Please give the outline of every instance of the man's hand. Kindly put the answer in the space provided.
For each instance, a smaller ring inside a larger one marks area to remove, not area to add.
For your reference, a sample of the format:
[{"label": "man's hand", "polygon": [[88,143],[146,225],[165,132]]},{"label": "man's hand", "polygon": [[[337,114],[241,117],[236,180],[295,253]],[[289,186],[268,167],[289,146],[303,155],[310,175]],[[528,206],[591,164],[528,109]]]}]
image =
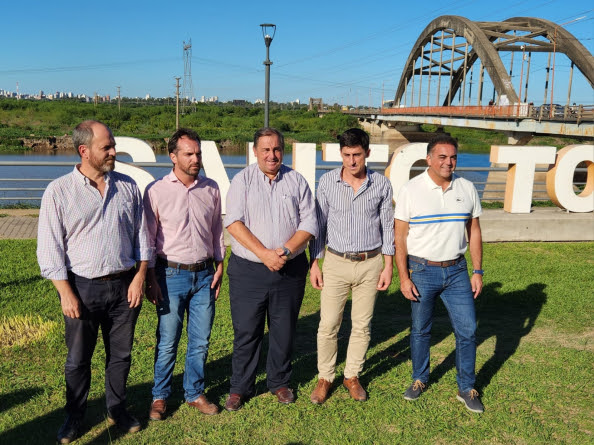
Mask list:
[{"label": "man's hand", "polygon": [[321,269],[320,270],[318,259],[313,259],[310,269],[310,281],[313,287],[318,290],[322,289],[324,285],[323,280],[323,275]]},{"label": "man's hand", "polygon": [[215,300],[218,300],[220,289],[222,283],[223,271],[223,263],[222,261],[220,262],[215,262],[216,266],[215,272],[213,276],[213,279],[211,285],[211,289],[215,289]]},{"label": "man's hand", "polygon": [[406,299],[413,301],[418,301],[417,297],[419,296],[419,292],[417,291],[416,287],[410,278],[401,279],[401,284],[400,288],[402,293]]},{"label": "man's hand", "polygon": [[77,319],[81,317],[81,302],[74,292],[68,280],[57,280],[51,279],[59,295],[63,314],[67,317]]},{"label": "man's hand", "polygon": [[289,259],[287,255],[285,255],[284,250],[284,249],[280,247],[275,249],[276,254],[282,258],[285,262]]},{"label": "man's hand", "polygon": [[143,289],[145,279],[145,275],[137,272],[129,286],[127,296],[127,300],[131,309],[138,307],[141,303],[143,294],[144,294]]},{"label": "man's hand", "polygon": [[471,278],[471,285],[474,296],[475,300],[480,294],[482,290],[483,284],[483,276],[479,274],[473,274]]},{"label": "man's hand", "polygon": [[146,284],[146,297],[152,304],[157,305],[161,302],[163,298],[161,290],[159,285],[153,268],[150,268],[147,273]]},{"label": "man's hand", "polygon": [[392,279],[393,272],[392,263],[392,259],[390,256],[390,261],[382,271],[379,277],[377,285],[377,291],[384,291],[388,289],[391,283]]},{"label": "man's hand", "polygon": [[60,300],[63,314],[68,317],[78,319],[81,315],[80,299],[71,291],[60,293]]},{"label": "man's hand", "polygon": [[[262,261],[264,265],[274,272],[280,270],[286,264],[286,260],[276,251],[280,249],[273,250],[271,249],[265,249],[260,253],[259,257]],[[281,248],[280,250],[281,254],[283,253]]]}]

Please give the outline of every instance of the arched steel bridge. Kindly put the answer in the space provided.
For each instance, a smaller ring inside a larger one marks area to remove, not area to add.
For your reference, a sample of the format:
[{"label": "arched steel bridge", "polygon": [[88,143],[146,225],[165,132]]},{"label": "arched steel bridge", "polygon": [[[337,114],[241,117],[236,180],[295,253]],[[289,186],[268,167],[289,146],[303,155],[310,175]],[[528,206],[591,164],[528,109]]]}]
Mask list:
[{"label": "arched steel bridge", "polygon": [[[554,134],[587,137],[594,137],[594,93],[570,104],[574,67],[580,72],[594,90],[594,57],[563,25],[539,18],[515,17],[499,22],[475,22],[463,17],[446,15],[434,19],[421,33],[408,57],[391,106],[375,110],[351,110],[350,113],[358,115],[363,119],[384,123],[397,122],[410,122],[483,128],[521,134]],[[542,104],[536,105],[527,101],[533,53],[548,53]],[[554,103],[555,69],[556,59],[562,54],[571,61],[569,74],[562,79],[567,82],[567,99],[562,105]],[[514,53],[521,52],[520,82],[517,90],[512,83]],[[478,91],[475,98],[471,100],[471,88],[477,81],[473,80],[474,68],[478,64]],[[486,74],[493,87],[492,97],[485,98],[485,86]],[[503,53],[512,53],[507,67],[501,57]]]}]

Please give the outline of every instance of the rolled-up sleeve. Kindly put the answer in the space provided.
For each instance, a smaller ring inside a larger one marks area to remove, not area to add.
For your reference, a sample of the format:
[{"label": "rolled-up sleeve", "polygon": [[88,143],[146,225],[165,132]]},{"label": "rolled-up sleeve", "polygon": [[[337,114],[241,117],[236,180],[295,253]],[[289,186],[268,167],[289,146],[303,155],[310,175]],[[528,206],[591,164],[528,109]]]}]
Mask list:
[{"label": "rolled-up sleeve", "polygon": [[158,210],[156,204],[156,200],[152,199],[152,187],[155,182],[149,184],[145,190],[143,200],[144,216],[146,223],[146,230],[149,248],[151,249],[151,256],[149,262],[149,267],[151,268],[155,267],[156,259],[156,242],[158,223],[157,224],[158,214]]},{"label": "rolled-up sleeve", "polygon": [[394,238],[394,222],[393,218],[394,212],[392,203],[393,199],[393,193],[391,185],[387,180],[384,190],[383,197],[380,209],[380,220],[382,231],[382,255],[394,255],[395,251]]},{"label": "rolled-up sleeve", "polygon": [[224,240],[223,224],[221,210],[221,200],[220,191],[217,185],[215,188],[215,206],[213,214],[212,228],[213,248],[214,261],[223,261],[226,253],[225,249]]},{"label": "rolled-up sleeve", "polygon": [[150,261],[153,254],[153,249],[149,241],[147,226],[143,203],[143,199],[138,188],[135,185],[134,190],[135,219],[134,259],[137,261]]},{"label": "rolled-up sleeve", "polygon": [[37,252],[38,263],[40,267],[41,275],[45,278],[53,280],[68,280],[67,271],[64,238],[65,235],[63,225],[61,221],[59,205],[56,201],[53,185],[50,184],[43,195],[40,209],[38,227]]},{"label": "rolled-up sleeve", "polygon": [[315,202],[311,191],[305,179],[300,176],[299,179],[300,196],[299,209],[299,224],[297,230],[308,232],[316,239],[318,235],[318,226]]},{"label": "rolled-up sleeve", "polygon": [[245,176],[246,168],[234,177],[229,187],[226,199],[226,214],[224,220],[224,226],[228,227],[235,222],[239,221],[245,224],[246,187]]},{"label": "rolled-up sleeve", "polygon": [[318,231],[318,235],[314,240],[310,242],[310,257],[311,259],[324,257],[325,250],[324,250],[327,240],[327,222],[329,207],[326,192],[326,178],[322,177],[319,183],[316,193],[316,212]]}]

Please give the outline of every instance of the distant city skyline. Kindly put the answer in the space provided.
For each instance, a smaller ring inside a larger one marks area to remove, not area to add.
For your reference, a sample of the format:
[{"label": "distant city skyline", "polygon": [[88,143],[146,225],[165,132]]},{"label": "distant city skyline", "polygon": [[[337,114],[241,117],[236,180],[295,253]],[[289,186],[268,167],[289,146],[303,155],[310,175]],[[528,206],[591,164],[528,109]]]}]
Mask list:
[{"label": "distant city skyline", "polygon": [[[336,103],[357,106],[379,106],[382,100],[392,99],[408,56],[420,34],[430,21],[441,15],[460,15],[471,20],[499,21],[518,16],[533,16],[547,19],[565,27],[592,53],[594,49],[594,10],[579,4],[553,0],[481,2],[468,0],[448,1],[428,0],[421,5],[391,1],[376,5],[337,1],[319,2],[304,0],[296,8],[293,4],[231,1],[224,4],[196,2],[181,5],[107,0],[98,5],[63,0],[57,4],[38,0],[3,5],[3,16],[13,19],[3,20],[0,77],[0,89],[14,92],[18,81],[20,94],[35,95],[41,90],[52,94],[59,90],[78,94],[117,97],[118,86],[122,97],[142,98],[148,95],[158,98],[175,96],[175,77],[184,77],[183,42],[192,39],[192,69],[193,91],[196,98],[217,96],[219,101],[242,100],[253,102],[264,97],[264,73],[265,45],[259,24],[267,22],[277,24],[276,35],[270,47],[271,71],[271,101],[307,103],[309,97],[321,97],[325,103]],[[574,72],[571,101],[594,104],[594,91],[582,74]],[[541,104],[545,64],[534,63],[530,81],[539,86],[531,89],[528,100]],[[555,83],[561,85],[569,71],[569,59],[558,54]],[[566,103],[566,88],[555,88],[555,102]],[[512,82],[519,82],[519,73],[513,73]]]}]

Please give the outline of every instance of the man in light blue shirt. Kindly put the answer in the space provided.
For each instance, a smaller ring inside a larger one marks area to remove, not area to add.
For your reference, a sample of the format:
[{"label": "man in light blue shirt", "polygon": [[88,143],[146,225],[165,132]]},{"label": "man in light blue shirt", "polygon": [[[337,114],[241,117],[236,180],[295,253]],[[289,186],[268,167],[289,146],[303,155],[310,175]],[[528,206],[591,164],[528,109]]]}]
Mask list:
[{"label": "man in light blue shirt", "polygon": [[255,381],[266,319],[269,327],[269,348],[266,367],[268,388],[282,404],[293,403],[294,395],[289,387],[291,374],[291,360],[296,324],[304,293],[308,264],[304,251],[309,239],[318,235],[314,201],[306,180],[300,174],[283,164],[284,138],[277,129],[263,128],[255,133],[253,150],[258,162],[248,166],[234,177],[227,195],[227,213],[223,222],[232,238],[231,243],[232,253],[228,265],[231,312],[234,332],[230,394],[225,404],[227,411],[237,411],[255,392]]},{"label": "man in light blue shirt", "polygon": [[140,423],[126,411],[126,382],[130,367],[134,328],[140,309],[147,266],[151,253],[145,228],[142,197],[136,184],[130,177],[113,171],[115,164],[115,141],[110,129],[98,121],[84,121],[73,130],[72,140],[82,160],[72,172],[51,182],[43,195],[39,219],[37,255],[42,276],[51,280],[58,292],[65,322],[65,338],[68,351],[65,367],[67,417],[57,436],[58,443],[70,443],[79,436],[86,408],[91,379],[91,361],[100,327],[104,339],[106,358],[105,378],[107,414],[108,423],[117,425],[127,433],[140,430]]}]

